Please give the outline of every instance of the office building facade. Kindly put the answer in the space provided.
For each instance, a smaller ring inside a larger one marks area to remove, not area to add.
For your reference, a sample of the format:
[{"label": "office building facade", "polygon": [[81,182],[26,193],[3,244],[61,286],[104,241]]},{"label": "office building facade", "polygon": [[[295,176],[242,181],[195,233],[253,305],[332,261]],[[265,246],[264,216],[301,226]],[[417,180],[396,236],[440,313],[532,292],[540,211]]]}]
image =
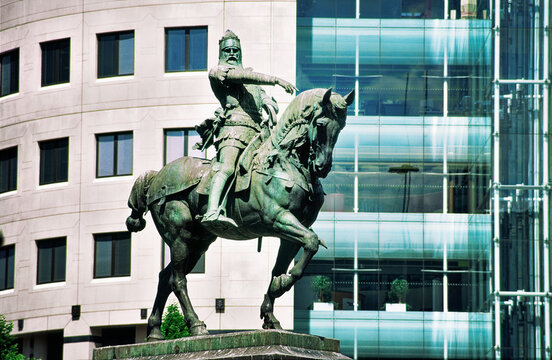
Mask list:
[{"label": "office building facade", "polygon": [[549,19],[550,3],[535,1],[297,1],[297,83],[300,90],[328,85],[343,93],[353,87],[358,97],[349,111],[348,123],[336,147],[333,172],[324,182],[327,202],[314,228],[332,247],[317,254],[295,291],[295,329],[341,339],[343,352],[355,358],[550,358],[550,291],[548,134],[550,65]]},{"label": "office building facade", "polygon": [[[241,37],[244,65],[295,82],[300,91],[327,86],[344,95],[354,88],[356,98],[335,149],[333,170],[323,182],[327,200],[313,228],[330,247],[319,251],[294,289],[277,301],[276,314],[286,329],[341,339],[342,352],[353,358],[550,358],[549,146],[550,68],[550,0],[515,1],[441,0],[153,1],[102,2],[93,0],[36,2],[3,0],[0,4],[0,226],[6,238],[0,249],[0,311],[13,321],[25,355],[53,359],[86,359],[95,346],[143,341],[160,270],[169,259],[149,215],[146,230],[132,235],[125,231],[126,199],[135,177],[183,155],[212,157],[214,152],[196,153],[192,148],[198,136],[192,128],[219,107],[209,87],[206,71],[218,61],[218,40],[228,27]],[[266,240],[259,255],[256,242],[231,242],[218,239],[189,276],[190,295],[198,313],[212,331],[259,329],[258,308],[269,281],[279,242]],[[265,87],[284,110],[291,98],[280,89]],[[215,308],[215,299],[225,299],[223,313]]]}]

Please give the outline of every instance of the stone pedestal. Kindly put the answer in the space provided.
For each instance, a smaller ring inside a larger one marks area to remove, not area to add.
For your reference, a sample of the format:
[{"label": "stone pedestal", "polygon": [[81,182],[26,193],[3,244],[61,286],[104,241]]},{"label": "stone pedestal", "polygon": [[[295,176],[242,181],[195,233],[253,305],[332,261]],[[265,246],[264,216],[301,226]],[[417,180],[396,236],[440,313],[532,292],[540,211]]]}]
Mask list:
[{"label": "stone pedestal", "polygon": [[351,359],[339,353],[339,344],[338,340],[280,330],[257,330],[216,335],[197,336],[179,339],[153,342],[138,344],[98,348],[94,350],[93,360],[111,360],[115,359],[142,360],[224,359],[257,360],[265,359],[272,360],[303,359],[332,360]]}]

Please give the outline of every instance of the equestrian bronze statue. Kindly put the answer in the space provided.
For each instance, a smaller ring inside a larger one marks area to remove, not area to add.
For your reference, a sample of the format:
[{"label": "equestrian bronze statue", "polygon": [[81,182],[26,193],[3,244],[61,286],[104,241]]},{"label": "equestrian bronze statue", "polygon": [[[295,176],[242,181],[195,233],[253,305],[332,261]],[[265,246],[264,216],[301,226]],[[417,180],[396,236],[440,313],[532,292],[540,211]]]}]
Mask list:
[{"label": "equestrian bronze statue", "polygon": [[[237,37],[227,32],[220,43],[221,52],[219,64],[209,75],[213,89],[222,106],[215,113],[215,118],[208,119],[197,128],[203,139],[203,148],[214,143],[218,150],[217,158],[211,161],[192,157],[182,157],[166,165],[159,171],[148,171],[137,178],[127,202],[132,211],[126,222],[129,231],[141,231],[145,226],[144,214],[149,210],[158,231],[170,249],[171,263],[159,273],[158,291],[148,323],[148,340],[163,339],[160,328],[164,308],[169,294],[174,292],[180,303],[191,335],[208,334],[205,323],[199,319],[193,308],[188,295],[186,277],[209,246],[218,237],[234,240],[259,239],[266,236],[280,238],[280,246],[270,283],[260,310],[264,329],[282,329],[273,312],[274,301],[292,287],[302,276],[307,265],[323,242],[310,228],[316,218],[325,199],[320,180],[327,176],[332,166],[332,153],[340,131],[345,127],[347,108],[354,100],[353,92],[343,97],[329,89],[314,89],[302,92],[293,99],[278,121],[274,118],[278,108],[274,100],[266,96],[259,85],[279,85],[289,92],[293,92],[294,86],[281,79],[241,68],[241,51]],[[303,251],[298,262],[286,273],[288,268],[302,247]],[[269,115],[264,119],[262,109]]]}]

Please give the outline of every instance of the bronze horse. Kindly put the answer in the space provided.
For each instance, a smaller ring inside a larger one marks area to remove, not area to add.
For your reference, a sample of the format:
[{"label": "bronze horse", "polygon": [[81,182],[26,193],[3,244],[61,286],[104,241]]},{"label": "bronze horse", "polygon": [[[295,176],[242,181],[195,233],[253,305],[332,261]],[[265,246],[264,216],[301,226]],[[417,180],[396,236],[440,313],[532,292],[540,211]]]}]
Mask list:
[{"label": "bronze horse", "polygon": [[[300,93],[290,104],[266,140],[260,145],[251,161],[248,186],[243,191],[230,191],[227,200],[227,215],[238,224],[237,228],[221,230],[206,227],[200,220],[206,209],[207,197],[196,191],[202,177],[209,172],[210,164],[203,159],[184,157],[166,165],[160,172],[151,171],[139,176],[134,185],[127,205],[133,210],[126,223],[129,231],[140,231],[145,227],[144,212],[150,210],[157,229],[165,242],[170,247],[171,263],[159,273],[158,290],[152,311],[148,321],[148,340],[163,339],[160,329],[163,310],[170,292],[174,292],[180,303],[191,334],[196,335],[207,334],[206,326],[197,316],[188,297],[186,277],[200,257],[217,237],[235,240],[245,240],[268,236],[280,238],[280,246],[270,283],[261,306],[261,317],[264,321],[263,328],[281,328],[273,313],[274,300],[289,290],[301,277],[308,263],[318,250],[319,245],[324,244],[310,228],[316,218],[323,203],[324,195],[319,179],[326,177],[332,167],[332,153],[339,134],[345,125],[347,108],[355,100],[353,91],[344,97],[328,89],[314,89]],[[289,266],[302,246],[303,252],[298,262],[286,273]],[[174,186],[184,183],[182,187]]]}]

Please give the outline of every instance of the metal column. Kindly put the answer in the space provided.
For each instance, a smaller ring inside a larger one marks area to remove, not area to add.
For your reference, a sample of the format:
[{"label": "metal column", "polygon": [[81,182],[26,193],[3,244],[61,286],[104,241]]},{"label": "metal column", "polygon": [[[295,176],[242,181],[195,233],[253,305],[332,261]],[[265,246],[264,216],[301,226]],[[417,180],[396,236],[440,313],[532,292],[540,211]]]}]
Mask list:
[{"label": "metal column", "polygon": [[[502,344],[501,303],[508,299],[530,298],[536,309],[537,322],[534,326],[534,344],[523,344],[529,348],[534,346],[534,356],[539,359],[544,355],[545,359],[551,359],[551,322],[550,303],[551,299],[550,276],[550,172],[549,154],[550,78],[550,0],[537,1],[534,5],[536,9],[533,38],[531,39],[534,50],[533,79],[501,79],[501,0],[494,0],[492,12],[494,16],[493,29],[494,49],[493,62],[494,66],[493,117],[493,172],[492,176],[493,254],[494,343],[494,354],[497,359],[503,356]],[[533,224],[534,228],[533,242],[534,270],[533,291],[520,290],[506,291],[501,290],[501,253],[500,190],[513,190],[530,193],[535,204],[534,210],[542,215],[540,219],[536,216]],[[502,149],[507,143],[501,144],[501,115],[500,111],[501,85],[514,84],[518,86],[533,86],[533,101],[536,109],[540,110],[537,116],[533,118],[534,144],[533,151],[533,184],[501,184],[500,152],[508,149]],[[539,23],[539,9],[542,9],[542,29]],[[512,6],[513,3],[509,2],[505,6]],[[514,11],[506,8],[503,11]]]},{"label": "metal column", "polygon": [[492,178],[493,186],[493,205],[492,209],[493,217],[493,229],[492,233],[493,239],[493,263],[494,295],[494,341],[495,359],[501,359],[501,333],[500,310],[500,298],[499,296],[500,286],[500,195],[498,185],[500,181],[500,138],[499,134],[500,124],[500,87],[499,83],[500,73],[500,15],[501,7],[500,0],[495,0],[494,7],[494,22],[493,26],[494,44],[494,54],[493,58],[494,62],[494,75],[493,130],[493,174]]}]

